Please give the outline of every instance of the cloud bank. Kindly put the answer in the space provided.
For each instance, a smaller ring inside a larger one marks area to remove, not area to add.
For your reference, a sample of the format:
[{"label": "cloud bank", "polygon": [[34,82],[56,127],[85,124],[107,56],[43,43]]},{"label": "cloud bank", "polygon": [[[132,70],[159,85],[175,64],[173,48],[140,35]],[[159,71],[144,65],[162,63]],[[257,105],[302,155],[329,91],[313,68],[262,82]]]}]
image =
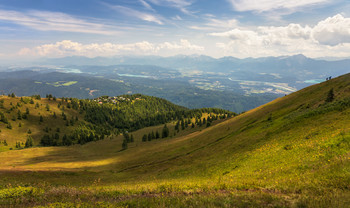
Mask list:
[{"label": "cloud bank", "polygon": [[212,33],[208,34],[211,36],[228,38],[230,41],[227,43],[222,42],[215,44],[220,48],[224,50],[226,54],[237,54],[241,57],[253,57],[275,55],[284,55],[302,53],[311,57],[338,56],[350,56],[350,18],[346,18],[339,14],[338,14],[317,23],[314,27],[307,26],[302,26],[299,24],[293,24],[293,23],[283,27],[268,26],[260,26],[253,29],[241,28],[236,28],[232,30],[224,32]]},{"label": "cloud bank", "polygon": [[243,12],[246,11],[264,12],[276,10],[294,10],[298,8],[315,5],[329,2],[331,0],[295,0],[291,1],[285,0],[236,0],[227,0],[231,3],[235,10]]},{"label": "cloud bank", "polygon": [[18,53],[18,55],[25,56],[36,56],[53,57],[76,56],[85,56],[89,57],[123,55],[129,54],[136,55],[167,55],[165,54],[173,55],[173,53],[177,53],[180,51],[184,53],[192,53],[204,50],[204,47],[192,44],[188,40],[182,39],[179,43],[173,42],[166,42],[158,44],[151,43],[147,41],[138,42],[129,44],[120,44],[106,43],[98,44],[94,43],[90,44],[84,44],[76,42],[69,40],[65,40],[52,44],[48,44],[42,45],[32,48],[22,48]]}]

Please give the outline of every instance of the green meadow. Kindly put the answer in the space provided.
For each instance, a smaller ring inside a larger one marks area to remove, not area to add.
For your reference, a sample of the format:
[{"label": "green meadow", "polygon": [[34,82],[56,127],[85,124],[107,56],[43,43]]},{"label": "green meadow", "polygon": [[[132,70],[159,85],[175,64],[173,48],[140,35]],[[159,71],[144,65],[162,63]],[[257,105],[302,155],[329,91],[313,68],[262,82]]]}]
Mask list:
[{"label": "green meadow", "polygon": [[[211,126],[201,126],[189,127],[178,132],[174,130],[175,121],[167,124],[170,130],[169,137],[142,142],[142,135],[161,130],[163,125],[147,127],[130,133],[134,135],[135,142],[129,143],[127,149],[122,149],[123,135],[113,134],[101,140],[90,142],[83,145],[77,144],[71,146],[43,147],[39,146],[39,139],[43,135],[42,128],[60,129],[68,134],[75,126],[66,126],[62,119],[55,120],[51,118],[54,112],[59,116],[61,112],[55,101],[46,99],[34,100],[40,107],[30,107],[30,117],[26,120],[10,120],[13,129],[8,129],[4,123],[0,123],[0,206],[11,207],[350,207],[350,73],[323,83],[317,84],[273,101],[257,108],[231,118],[214,121]],[[29,128],[36,144],[29,148],[15,148],[16,142],[26,142]],[[4,109],[9,109],[12,105],[16,106],[20,99],[3,96]],[[85,122],[83,115],[72,109],[66,109],[68,117],[78,117],[78,122]],[[25,104],[6,114],[16,117],[18,108],[25,113]],[[43,116],[44,121],[40,122],[39,116]],[[46,104],[50,105],[50,110],[46,110]],[[204,119],[209,114],[202,114]],[[2,142],[7,139],[7,146]]]}]

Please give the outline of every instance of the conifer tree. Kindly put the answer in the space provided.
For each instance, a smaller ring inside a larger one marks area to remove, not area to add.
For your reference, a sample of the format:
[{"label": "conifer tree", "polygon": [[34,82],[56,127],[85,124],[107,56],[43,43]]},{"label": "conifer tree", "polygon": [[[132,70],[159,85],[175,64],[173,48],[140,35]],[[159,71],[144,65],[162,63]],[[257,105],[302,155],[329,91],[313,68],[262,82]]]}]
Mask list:
[{"label": "conifer tree", "polygon": [[175,126],[175,131],[179,131],[180,121],[177,121],[176,125]]},{"label": "conifer tree", "polygon": [[128,144],[126,143],[128,143],[124,138],[122,145],[122,149],[125,150],[128,148]]},{"label": "conifer tree", "polygon": [[25,148],[32,147],[33,145],[33,141],[32,137],[28,135],[27,138],[27,139],[25,143]]},{"label": "conifer tree", "polygon": [[183,119],[181,121],[181,129],[184,130],[185,128],[185,123]]},{"label": "conifer tree", "polygon": [[17,118],[18,120],[22,120],[22,115],[20,110],[18,110],[17,114]]},{"label": "conifer tree", "polygon": [[328,93],[326,100],[326,102],[332,102],[334,99],[334,92],[333,87]]},{"label": "conifer tree", "polygon": [[147,141],[147,135],[145,133],[142,138],[142,141],[145,142]]},{"label": "conifer tree", "polygon": [[165,124],[162,130],[162,138],[165,138],[169,136],[169,130],[166,124]]},{"label": "conifer tree", "polygon": [[62,116],[63,120],[66,120],[67,118],[64,112],[62,112]]},{"label": "conifer tree", "polygon": [[130,141],[130,137],[128,133],[126,132],[124,132],[123,135],[124,139],[129,143]]},{"label": "conifer tree", "polygon": [[211,124],[211,122],[207,122],[206,128],[207,126],[208,128]]}]

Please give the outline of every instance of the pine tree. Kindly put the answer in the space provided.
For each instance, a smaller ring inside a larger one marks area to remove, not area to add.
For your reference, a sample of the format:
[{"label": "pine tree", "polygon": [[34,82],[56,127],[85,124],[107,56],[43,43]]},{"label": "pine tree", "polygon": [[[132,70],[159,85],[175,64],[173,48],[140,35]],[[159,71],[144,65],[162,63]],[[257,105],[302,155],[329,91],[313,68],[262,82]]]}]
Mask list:
[{"label": "pine tree", "polygon": [[122,149],[125,150],[128,148],[128,143],[124,138],[122,145]]},{"label": "pine tree", "polygon": [[211,122],[207,122],[206,128],[207,126],[208,128],[211,124]]},{"label": "pine tree", "polygon": [[177,121],[176,125],[175,126],[175,131],[179,131],[180,121]]},{"label": "pine tree", "polygon": [[39,122],[43,122],[43,116],[40,115],[40,117]]},{"label": "pine tree", "polygon": [[156,131],[156,139],[159,139],[160,137],[160,135],[158,131]]},{"label": "pine tree", "polygon": [[8,124],[8,120],[6,116],[4,114],[0,113],[1,117],[1,121],[6,124]]},{"label": "pine tree", "polygon": [[130,140],[130,142],[134,142],[134,137],[131,133]]},{"label": "pine tree", "polygon": [[166,124],[165,124],[162,130],[162,138],[165,138],[169,136],[169,130]]},{"label": "pine tree", "polygon": [[22,115],[20,110],[18,110],[17,114],[17,118],[18,120],[22,120]]},{"label": "pine tree", "polygon": [[142,138],[142,141],[145,142],[147,141],[147,135],[145,133]]},{"label": "pine tree", "polygon": [[184,130],[185,128],[185,123],[183,119],[181,121],[181,129]]},{"label": "pine tree", "polygon": [[25,148],[32,147],[33,145],[33,140],[31,136],[27,136],[27,139],[25,143]]},{"label": "pine tree", "polygon": [[66,120],[67,118],[64,112],[62,112],[62,116],[63,120]]},{"label": "pine tree", "polygon": [[71,141],[70,137],[68,137],[65,133],[64,136],[62,138],[62,144],[68,146],[72,144],[72,139]]},{"label": "pine tree", "polygon": [[334,99],[334,92],[333,87],[328,93],[326,100],[326,102],[332,102]]},{"label": "pine tree", "polygon": [[8,122],[7,127],[8,129],[12,129],[12,126],[10,122]]},{"label": "pine tree", "polygon": [[125,140],[129,143],[130,141],[130,137],[128,133],[126,132],[124,132],[123,135]]},{"label": "pine tree", "polygon": [[74,126],[74,120],[72,116],[72,119],[70,121],[70,125],[73,126]]}]

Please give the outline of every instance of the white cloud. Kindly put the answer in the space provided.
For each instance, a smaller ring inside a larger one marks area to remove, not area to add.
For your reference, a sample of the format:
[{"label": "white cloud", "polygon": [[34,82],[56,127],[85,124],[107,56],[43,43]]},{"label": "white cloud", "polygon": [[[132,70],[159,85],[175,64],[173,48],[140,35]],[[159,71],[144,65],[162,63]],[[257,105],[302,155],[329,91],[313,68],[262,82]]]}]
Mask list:
[{"label": "white cloud", "polygon": [[147,9],[153,11],[155,11],[150,4],[149,5],[146,1],[142,0],[139,0],[140,3]]},{"label": "white cloud", "polygon": [[106,43],[98,44],[94,43],[90,44],[83,44],[69,40],[64,40],[53,44],[49,44],[41,45],[31,49],[27,48],[22,48],[18,53],[18,55],[25,56],[36,56],[53,57],[74,56],[74,55],[91,57],[102,56],[124,55],[126,54],[149,55],[153,55],[172,54],[172,52],[188,53],[192,53],[196,51],[202,51],[205,49],[201,46],[195,45],[191,43],[187,40],[182,39],[179,43],[173,42],[166,42],[158,44],[154,44],[147,41],[140,42],[128,44],[120,44]]},{"label": "white cloud", "polygon": [[294,1],[288,0],[227,0],[231,3],[235,10],[240,11],[250,11],[263,12],[275,10],[295,10],[295,9],[303,7],[316,5],[326,3],[331,1],[329,0],[292,0]]},{"label": "white cloud", "polygon": [[185,49],[186,50],[203,51],[204,49],[204,47],[196,45],[191,44],[188,40],[182,39],[180,40],[180,44],[174,43],[165,42],[161,44],[158,45],[157,50],[164,49],[177,50],[181,50]]},{"label": "white cloud", "polygon": [[125,15],[138,18],[145,21],[157,23],[157,24],[162,25],[164,24],[161,19],[163,19],[162,17],[152,14],[135,10],[127,7],[116,5],[109,5],[110,8],[114,10],[124,14]]},{"label": "white cloud", "polygon": [[56,12],[38,11],[20,12],[8,10],[0,10],[0,21],[4,21],[28,27],[34,29],[44,31],[62,31],[69,32],[88,33],[108,35],[112,35],[117,33],[116,29],[104,24],[96,22],[80,19],[64,13]]},{"label": "white cloud", "polygon": [[345,18],[341,15],[339,14],[332,17],[330,17],[325,20],[318,23],[313,29],[313,34],[314,38],[320,42],[322,44],[334,46],[343,43],[350,43],[350,18]]},{"label": "white cloud", "polygon": [[175,16],[171,18],[174,20],[178,20],[179,21],[184,20],[178,15]]},{"label": "white cloud", "polygon": [[161,6],[173,7],[180,10],[182,12],[186,14],[192,15],[192,12],[188,10],[188,7],[192,5],[193,1],[187,0],[147,0],[150,2],[156,5]]},{"label": "white cloud", "polygon": [[191,26],[189,26],[190,29],[199,30],[209,30],[207,31],[214,30],[226,30],[228,29],[237,27],[239,23],[239,21],[235,19],[216,19],[212,17],[211,17],[207,19],[207,23],[206,21],[202,26],[195,25]]},{"label": "white cloud", "polygon": [[211,36],[229,38],[229,42],[225,44],[221,42],[216,44],[217,47],[223,49],[227,56],[229,54],[241,57],[247,57],[251,56],[255,57],[275,55],[288,55],[302,53],[311,57],[336,56],[350,56],[350,18],[345,18],[341,15],[338,14],[323,21],[321,21],[313,27],[307,26],[302,26],[299,24],[290,24],[284,27],[272,27],[261,26],[253,29],[241,28],[236,28],[232,30],[224,32],[210,33]]}]

